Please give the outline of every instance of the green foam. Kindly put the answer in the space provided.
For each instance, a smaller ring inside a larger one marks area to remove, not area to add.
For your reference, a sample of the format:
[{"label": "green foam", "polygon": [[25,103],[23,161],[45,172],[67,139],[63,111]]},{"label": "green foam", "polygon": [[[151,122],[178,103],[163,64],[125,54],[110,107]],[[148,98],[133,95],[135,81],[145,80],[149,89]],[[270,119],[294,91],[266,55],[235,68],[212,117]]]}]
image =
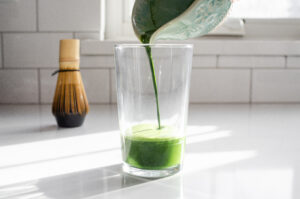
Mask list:
[{"label": "green foam", "polygon": [[140,124],[132,127],[126,131],[125,135],[122,139],[123,154],[123,158],[125,162],[134,167],[142,169],[148,169],[152,170],[163,169],[176,166],[180,164],[182,158],[185,140],[183,137],[174,137],[176,128],[169,126],[163,126],[158,130],[156,125],[148,124]]}]

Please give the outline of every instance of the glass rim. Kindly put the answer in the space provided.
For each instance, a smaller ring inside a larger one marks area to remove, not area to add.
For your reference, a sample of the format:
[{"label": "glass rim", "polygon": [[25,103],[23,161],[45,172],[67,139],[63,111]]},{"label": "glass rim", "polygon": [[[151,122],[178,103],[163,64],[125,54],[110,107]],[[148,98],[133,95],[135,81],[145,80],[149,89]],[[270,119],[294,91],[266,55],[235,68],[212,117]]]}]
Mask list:
[{"label": "glass rim", "polygon": [[159,43],[157,44],[148,44],[138,43],[136,44],[115,44],[114,47],[117,48],[139,48],[149,46],[152,48],[193,48],[194,45],[192,44],[171,44],[173,43],[169,44],[162,44],[164,43],[160,44]]}]

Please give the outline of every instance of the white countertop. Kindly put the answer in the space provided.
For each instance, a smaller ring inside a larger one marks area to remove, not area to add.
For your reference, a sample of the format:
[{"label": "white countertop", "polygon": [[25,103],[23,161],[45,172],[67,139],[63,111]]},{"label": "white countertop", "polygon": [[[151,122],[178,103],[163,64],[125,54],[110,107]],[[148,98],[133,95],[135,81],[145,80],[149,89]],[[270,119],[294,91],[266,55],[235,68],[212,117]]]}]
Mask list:
[{"label": "white countertop", "polygon": [[156,180],[150,180],[129,176],[122,173],[121,168],[120,142],[116,107],[112,105],[105,105],[91,106],[91,110],[82,128],[62,129],[57,128],[50,106],[20,105],[1,105],[0,110],[0,198],[45,199],[110,198],[141,198],[145,199],[162,198],[172,198],[235,199],[300,199],[300,158],[298,154],[300,147],[299,141],[300,135],[300,105],[190,105],[189,122],[187,137],[187,147],[183,171],[173,176]]}]

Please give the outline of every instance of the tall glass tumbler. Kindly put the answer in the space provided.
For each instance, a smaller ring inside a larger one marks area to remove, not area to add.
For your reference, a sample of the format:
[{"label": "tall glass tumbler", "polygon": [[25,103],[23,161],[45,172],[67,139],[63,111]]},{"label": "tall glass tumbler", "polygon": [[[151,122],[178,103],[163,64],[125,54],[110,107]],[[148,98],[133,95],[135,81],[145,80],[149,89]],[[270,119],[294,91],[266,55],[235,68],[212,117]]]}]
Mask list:
[{"label": "tall glass tumbler", "polygon": [[133,175],[151,178],[156,178],[171,175],[179,171],[182,164],[185,145],[185,131],[186,127],[189,97],[190,78],[192,62],[193,46],[188,44],[124,44],[115,46],[116,75],[117,85],[117,96],[119,123],[121,134],[123,165],[123,170],[128,173]]}]

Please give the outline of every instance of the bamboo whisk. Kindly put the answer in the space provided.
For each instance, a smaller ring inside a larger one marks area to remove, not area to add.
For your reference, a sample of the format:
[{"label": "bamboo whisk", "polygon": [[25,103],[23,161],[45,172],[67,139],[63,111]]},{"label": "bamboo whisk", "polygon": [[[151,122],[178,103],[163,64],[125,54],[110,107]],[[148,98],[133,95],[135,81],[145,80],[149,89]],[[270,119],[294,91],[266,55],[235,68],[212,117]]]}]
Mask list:
[{"label": "bamboo whisk", "polygon": [[84,120],[85,116],[89,112],[89,107],[84,87],[79,69],[79,40],[72,39],[60,40],[60,56],[59,60],[60,64],[58,72],[58,76],[55,94],[53,99],[52,112],[56,118],[58,125],[62,127],[74,127],[81,126]]}]

